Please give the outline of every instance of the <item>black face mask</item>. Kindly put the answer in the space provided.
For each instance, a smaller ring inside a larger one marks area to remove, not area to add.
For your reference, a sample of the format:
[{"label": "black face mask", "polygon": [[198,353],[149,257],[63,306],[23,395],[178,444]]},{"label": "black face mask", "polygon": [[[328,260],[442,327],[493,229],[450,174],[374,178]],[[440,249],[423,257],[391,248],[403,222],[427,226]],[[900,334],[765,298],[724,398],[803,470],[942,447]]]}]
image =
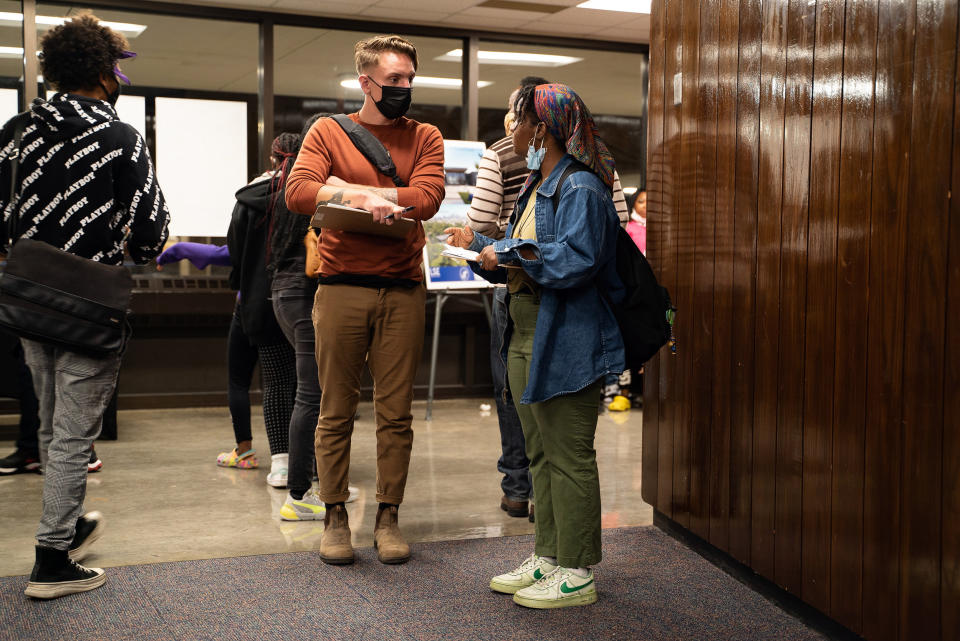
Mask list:
[{"label": "black face mask", "polygon": [[385,86],[381,85],[368,76],[368,79],[382,89],[382,96],[380,101],[374,101],[375,106],[385,118],[392,120],[404,116],[407,112],[411,104],[412,96],[412,89],[408,87],[401,87]]},{"label": "black face mask", "polygon": [[113,107],[115,107],[120,95],[120,85],[118,81],[116,89],[112,92],[108,91],[105,86],[101,81],[100,86],[106,95],[107,97],[107,102]]}]

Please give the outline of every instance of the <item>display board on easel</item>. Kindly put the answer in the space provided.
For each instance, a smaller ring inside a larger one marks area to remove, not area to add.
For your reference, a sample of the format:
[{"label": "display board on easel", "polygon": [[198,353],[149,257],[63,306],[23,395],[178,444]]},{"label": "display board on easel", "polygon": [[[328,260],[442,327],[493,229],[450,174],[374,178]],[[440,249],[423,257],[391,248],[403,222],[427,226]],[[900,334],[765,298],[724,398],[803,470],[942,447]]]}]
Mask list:
[{"label": "display board on easel", "polygon": [[467,222],[467,212],[476,189],[478,168],[486,145],[481,142],[454,140],[444,140],[445,164],[445,197],[438,212],[431,220],[423,222],[426,244],[423,250],[424,269],[428,290],[474,290],[485,289],[493,285],[472,272],[464,261],[441,255],[444,248],[443,230],[449,227],[464,226]]}]

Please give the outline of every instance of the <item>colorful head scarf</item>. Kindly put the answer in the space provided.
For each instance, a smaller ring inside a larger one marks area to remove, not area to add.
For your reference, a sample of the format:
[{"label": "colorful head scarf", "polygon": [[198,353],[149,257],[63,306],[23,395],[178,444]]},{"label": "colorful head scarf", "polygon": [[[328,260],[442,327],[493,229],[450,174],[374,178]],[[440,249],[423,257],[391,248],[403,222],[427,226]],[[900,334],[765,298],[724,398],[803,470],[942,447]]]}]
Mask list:
[{"label": "colorful head scarf", "polygon": [[588,109],[579,96],[568,86],[561,84],[538,85],[534,92],[534,108],[539,119],[544,122],[550,134],[565,144],[566,152],[595,172],[607,186],[612,189],[615,164],[614,158],[598,135],[597,127]]}]

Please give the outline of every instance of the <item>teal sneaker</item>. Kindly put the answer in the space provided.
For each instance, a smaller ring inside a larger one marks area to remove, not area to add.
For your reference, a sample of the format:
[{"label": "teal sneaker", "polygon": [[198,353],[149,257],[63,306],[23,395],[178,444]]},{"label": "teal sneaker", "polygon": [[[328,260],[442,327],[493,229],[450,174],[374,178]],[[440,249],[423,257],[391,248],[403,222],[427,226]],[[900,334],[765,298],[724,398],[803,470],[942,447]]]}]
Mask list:
[{"label": "teal sneaker", "polygon": [[581,577],[569,569],[561,567],[530,586],[517,591],[513,597],[514,602],[524,607],[542,609],[549,609],[592,604],[596,602],[598,598],[593,571],[589,573],[587,577]]},{"label": "teal sneaker", "polygon": [[325,515],[325,506],[316,490],[311,488],[303,496],[301,500],[296,500],[288,493],[285,501],[280,510],[280,514],[281,520],[288,521],[300,521],[323,520]]},{"label": "teal sneaker", "polygon": [[557,566],[550,563],[540,556],[534,554],[529,557],[515,570],[494,577],[490,583],[490,589],[496,592],[508,594],[513,594],[521,589],[531,586],[557,569]]}]

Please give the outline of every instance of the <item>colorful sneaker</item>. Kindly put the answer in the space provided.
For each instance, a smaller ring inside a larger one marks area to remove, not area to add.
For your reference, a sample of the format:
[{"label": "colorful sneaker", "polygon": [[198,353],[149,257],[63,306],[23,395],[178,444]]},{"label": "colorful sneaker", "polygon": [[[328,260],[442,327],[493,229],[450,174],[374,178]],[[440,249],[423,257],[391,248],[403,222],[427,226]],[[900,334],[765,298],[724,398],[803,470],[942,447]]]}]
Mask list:
[{"label": "colorful sneaker", "polygon": [[231,452],[220,453],[217,458],[217,465],[223,467],[233,467],[241,469],[253,469],[258,467],[258,462],[255,454],[255,450],[250,450],[241,455],[235,449]]},{"label": "colorful sneaker", "polygon": [[92,447],[90,457],[88,462],[87,469],[88,473],[94,473],[99,471],[103,466],[102,462],[97,455],[94,449]]},{"label": "colorful sneaker", "polygon": [[323,520],[325,513],[325,506],[316,490],[311,488],[304,494],[302,499],[296,500],[288,493],[286,500],[280,511],[280,516],[283,521],[300,521]]},{"label": "colorful sneaker", "polygon": [[513,596],[514,602],[524,607],[542,609],[558,608],[591,604],[596,602],[598,597],[594,579],[594,574],[591,570],[587,577],[581,577],[569,569],[560,567],[534,584],[517,591]]},{"label": "colorful sneaker", "polygon": [[286,488],[288,479],[288,467],[289,455],[285,453],[272,455],[271,471],[268,475],[266,479],[267,484],[273,487],[280,488]]},{"label": "colorful sneaker", "polygon": [[40,473],[40,464],[39,457],[35,454],[28,454],[19,449],[0,460],[0,475],[8,475],[31,472],[36,473]]},{"label": "colorful sneaker", "polygon": [[497,592],[508,594],[513,594],[521,589],[531,586],[541,579],[547,576],[556,570],[557,566],[550,563],[540,556],[534,554],[529,557],[516,569],[510,572],[496,576],[490,581],[490,589]]}]

